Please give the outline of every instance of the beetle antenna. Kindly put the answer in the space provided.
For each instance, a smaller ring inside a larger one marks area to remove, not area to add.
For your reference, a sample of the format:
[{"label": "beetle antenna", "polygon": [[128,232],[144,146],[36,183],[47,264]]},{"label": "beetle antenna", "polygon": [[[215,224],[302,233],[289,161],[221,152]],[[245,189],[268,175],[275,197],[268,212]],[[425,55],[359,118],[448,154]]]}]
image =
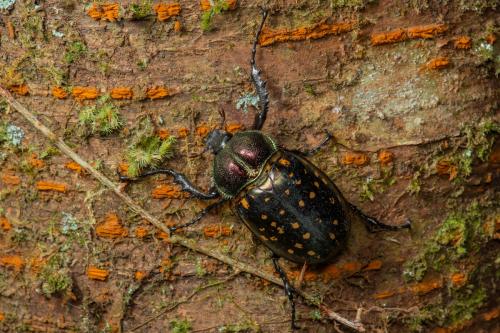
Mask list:
[{"label": "beetle antenna", "polygon": [[256,50],[259,38],[263,27],[266,20],[268,14],[268,10],[261,7],[262,15],[262,20],[258,29],[256,37],[253,44],[251,56],[251,65],[254,66],[255,64],[255,58]]}]

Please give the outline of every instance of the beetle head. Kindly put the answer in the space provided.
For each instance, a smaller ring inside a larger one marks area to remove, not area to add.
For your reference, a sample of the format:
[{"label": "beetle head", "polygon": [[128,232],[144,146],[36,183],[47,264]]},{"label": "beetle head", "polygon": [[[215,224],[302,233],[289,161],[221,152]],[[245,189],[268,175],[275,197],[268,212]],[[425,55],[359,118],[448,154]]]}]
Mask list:
[{"label": "beetle head", "polygon": [[205,143],[206,149],[210,150],[213,154],[216,154],[225,147],[226,143],[231,139],[232,135],[224,130],[216,129],[210,132],[209,132],[206,138]]}]

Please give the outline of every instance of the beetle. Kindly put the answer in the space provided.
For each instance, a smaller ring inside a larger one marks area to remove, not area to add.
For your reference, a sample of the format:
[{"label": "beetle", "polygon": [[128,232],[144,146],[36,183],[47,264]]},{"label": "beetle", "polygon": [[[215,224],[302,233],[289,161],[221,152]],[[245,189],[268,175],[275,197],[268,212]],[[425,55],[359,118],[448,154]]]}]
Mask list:
[{"label": "beetle", "polygon": [[[278,262],[279,257],[301,264],[321,264],[329,261],[342,251],[348,238],[351,221],[358,218],[364,221],[370,231],[410,228],[411,224],[409,220],[399,226],[386,225],[366,215],[345,199],[340,191],[329,177],[306,158],[321,149],[331,138],[330,134],[316,147],[308,151],[288,150],[278,145],[274,139],[261,131],[266,119],[269,106],[269,95],[266,88],[266,83],[261,77],[261,73],[255,62],[255,57],[258,40],[268,14],[267,10],[262,10],[262,19],[256,35],[251,52],[251,77],[259,98],[259,111],[255,116],[254,122],[251,130],[239,132],[233,135],[221,129],[215,129],[208,134],[205,141],[205,149],[214,154],[212,177],[213,186],[207,193],[196,187],[182,174],[171,169],[158,169],[143,173],[135,179],[158,174],[167,174],[173,176],[173,181],[181,186],[183,191],[190,193],[192,197],[204,200],[220,199],[206,207],[190,222],[169,228],[172,231],[192,225],[199,221],[211,210],[228,201],[232,201],[235,209],[242,221],[251,231],[273,254],[273,264],[284,284],[286,294],[290,300],[292,311],[292,327],[296,329],[295,314],[294,289]],[[132,179],[124,176],[119,177],[124,181]]]}]

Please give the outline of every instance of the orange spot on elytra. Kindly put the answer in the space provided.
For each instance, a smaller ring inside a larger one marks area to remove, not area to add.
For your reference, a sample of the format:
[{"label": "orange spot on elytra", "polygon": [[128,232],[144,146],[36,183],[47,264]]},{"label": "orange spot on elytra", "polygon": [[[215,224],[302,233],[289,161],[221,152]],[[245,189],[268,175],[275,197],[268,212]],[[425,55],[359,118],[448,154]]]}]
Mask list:
[{"label": "orange spot on elytra", "polygon": [[278,160],[280,161],[278,161],[280,165],[282,165],[286,167],[290,166],[291,162],[286,159],[282,159],[284,158],[280,159]]},{"label": "orange spot on elytra", "polygon": [[120,100],[123,99],[132,99],[133,97],[133,92],[131,88],[127,87],[116,87],[118,88],[113,88],[110,93],[111,98]]},{"label": "orange spot on elytra", "polygon": [[371,42],[373,46],[399,42],[411,39],[423,38],[426,39],[432,38],[446,31],[449,28],[443,24],[430,24],[426,25],[417,26],[406,28],[400,28],[387,32],[377,33],[371,34]]},{"label": "orange spot on elytra", "polygon": [[99,97],[99,92],[97,88],[93,87],[84,87],[76,86],[78,87],[73,87],[72,92],[73,97],[79,101],[88,100],[93,100]]},{"label": "orange spot on elytra", "polygon": [[62,87],[56,86],[52,88],[52,95],[57,98],[59,99],[63,99],[67,98],[68,94]]},{"label": "orange spot on elytra", "polygon": [[40,191],[54,191],[64,193],[67,191],[67,185],[63,183],[59,183],[47,181],[38,181],[36,184],[37,189]]},{"label": "orange spot on elytra", "polygon": [[128,230],[121,225],[118,216],[114,213],[109,213],[105,218],[103,222],[96,227],[96,233],[99,237],[108,238],[112,238],[110,239],[125,237],[128,235]]},{"label": "orange spot on elytra", "polygon": [[249,209],[250,206],[246,198],[244,198],[240,200],[240,202],[245,209]]},{"label": "orange spot on elytra", "polygon": [[165,3],[158,3],[160,4],[156,4],[153,8],[157,15],[157,19],[162,22],[173,16],[176,16],[180,14],[181,8],[180,4],[176,3],[167,4]]},{"label": "orange spot on elytra", "polygon": [[106,281],[109,275],[109,271],[92,266],[90,266],[87,270],[87,275],[89,279],[100,281]]},{"label": "orange spot on elytra", "polygon": [[297,28],[292,30],[282,29],[273,30],[268,28],[263,29],[259,38],[259,44],[262,46],[267,46],[279,42],[296,41],[310,39],[318,39],[328,35],[334,35],[350,31],[354,29],[355,22],[346,22],[331,24],[322,22],[313,25]]}]

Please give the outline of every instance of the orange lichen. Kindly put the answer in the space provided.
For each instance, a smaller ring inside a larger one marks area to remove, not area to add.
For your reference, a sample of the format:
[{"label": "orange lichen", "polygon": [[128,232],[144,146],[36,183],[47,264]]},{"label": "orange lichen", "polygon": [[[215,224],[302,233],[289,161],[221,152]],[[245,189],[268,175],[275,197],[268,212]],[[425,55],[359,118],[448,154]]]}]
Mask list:
[{"label": "orange lichen", "polygon": [[347,22],[332,24],[323,23],[320,23],[305,27],[301,27],[293,30],[282,29],[274,30],[266,28],[263,29],[259,38],[259,44],[262,46],[270,45],[278,42],[297,41],[309,39],[318,39],[328,35],[337,34],[353,30],[354,26],[354,22]]},{"label": "orange lichen", "polygon": [[422,70],[428,69],[429,70],[433,70],[445,68],[449,66],[450,64],[450,62],[448,58],[446,57],[438,57],[433,59],[432,59],[426,63],[426,64],[421,67]]},{"label": "orange lichen", "polygon": [[172,262],[170,258],[166,258],[161,261],[161,262],[159,270],[161,273],[168,272],[172,266]]},{"label": "orange lichen", "polygon": [[178,132],[178,138],[183,138],[187,137],[188,133],[189,133],[189,129],[187,128],[179,128],[177,132]]},{"label": "orange lichen", "polygon": [[219,224],[212,224],[205,227],[204,226],[203,232],[206,237],[217,238],[221,236],[230,236],[232,233],[232,228],[227,226],[223,226]]},{"label": "orange lichen", "polygon": [[184,198],[188,196],[188,194],[184,192],[183,193],[179,187],[175,185],[163,184],[164,185],[159,185],[159,186],[152,190],[152,197],[156,199],[169,198],[176,198],[174,199]]},{"label": "orange lichen", "polygon": [[371,261],[367,266],[363,268],[364,271],[368,271],[377,270],[381,269],[382,265],[382,261],[380,260],[373,260],[375,261]]},{"label": "orange lichen", "polygon": [[106,20],[112,22],[116,21],[119,17],[119,3],[112,3],[104,4],[100,5],[94,2],[87,12],[88,15],[95,20]]},{"label": "orange lichen", "polygon": [[453,286],[457,287],[463,285],[467,280],[467,278],[465,274],[461,273],[456,273],[451,276],[450,280]]},{"label": "orange lichen", "polygon": [[140,227],[142,226],[135,228],[135,233],[136,237],[141,238],[143,238],[147,236],[149,232],[147,228],[145,227]]},{"label": "orange lichen", "polygon": [[63,99],[67,98],[68,94],[62,87],[56,86],[52,88],[52,95],[57,98],[59,99]]},{"label": "orange lichen", "polygon": [[442,158],[444,159],[439,160],[436,165],[436,170],[439,175],[449,175],[449,179],[450,181],[454,179],[458,174],[458,170],[456,166],[452,164],[450,160],[446,158]]},{"label": "orange lichen", "polygon": [[389,44],[404,41],[408,39],[413,39],[422,38],[427,39],[432,38],[446,31],[449,28],[443,24],[431,24],[429,25],[417,26],[406,28],[400,28],[387,32],[379,33],[375,33],[371,35],[371,42],[374,46],[378,45]]},{"label": "orange lichen", "polygon": [[155,12],[157,13],[157,17],[158,21],[165,21],[170,17],[179,15],[181,10],[180,4],[176,3],[168,4],[162,3],[158,3],[160,4],[157,4],[153,7]]},{"label": "orange lichen", "polygon": [[472,45],[471,38],[467,36],[460,36],[455,39],[454,44],[455,48],[460,49],[470,49]]},{"label": "orange lichen", "polygon": [[96,227],[96,234],[100,237],[106,238],[110,238],[114,239],[115,238],[126,237],[128,234],[128,230],[120,224],[118,216],[114,213],[109,213],[105,218],[103,222]]},{"label": "orange lichen", "polygon": [[500,317],[500,307],[497,307],[483,314],[482,315],[483,319],[486,321],[492,321],[490,320],[495,319],[499,317]]},{"label": "orange lichen", "polygon": [[433,280],[419,283],[415,284],[409,288],[409,290],[416,294],[426,294],[434,290],[442,287],[443,283],[441,279],[436,279],[438,280]]},{"label": "orange lichen", "polygon": [[347,273],[351,274],[360,271],[362,264],[358,262],[348,262],[342,265],[342,270]]},{"label": "orange lichen", "polygon": [[233,134],[239,131],[244,130],[244,126],[243,124],[235,123],[229,123],[231,124],[227,124],[225,130],[230,133]]},{"label": "orange lichen", "polygon": [[59,183],[47,181],[38,181],[36,184],[37,189],[40,191],[54,191],[64,193],[67,191],[67,185],[63,183]]},{"label": "orange lichen", "polygon": [[76,172],[80,174],[83,170],[82,166],[81,166],[77,163],[73,161],[71,161],[67,163],[66,162],[65,167],[68,169]]},{"label": "orange lichen", "polygon": [[393,161],[394,154],[386,150],[383,150],[378,153],[378,157],[379,161],[382,165],[386,165]]},{"label": "orange lichen", "polygon": [[9,38],[12,40],[16,39],[15,38],[15,29],[13,23],[9,20],[7,20],[6,26],[8,33]]},{"label": "orange lichen", "polygon": [[371,35],[371,42],[373,46],[380,45],[394,43],[406,40],[407,39],[407,35],[405,30],[400,28],[401,29],[398,29],[383,33],[376,33]]},{"label": "orange lichen", "polygon": [[182,25],[180,21],[178,20],[176,20],[174,24],[174,31],[176,32],[178,32],[182,31]]},{"label": "orange lichen", "polygon": [[492,33],[488,35],[487,35],[485,39],[487,43],[491,45],[495,44],[496,40],[496,36]]},{"label": "orange lichen", "polygon": [[99,97],[99,92],[97,88],[93,87],[85,87],[75,86],[77,87],[73,87],[72,92],[73,97],[79,101],[88,100],[93,100]]},{"label": "orange lichen", "polygon": [[154,235],[158,238],[162,240],[167,241],[169,240],[169,236],[166,232],[162,231],[159,231]]},{"label": "orange lichen", "polygon": [[151,87],[153,88],[148,88],[146,92],[146,96],[152,100],[164,98],[170,95],[170,93],[168,89],[164,87]]},{"label": "orange lichen", "polygon": [[30,264],[29,265],[30,269],[33,273],[38,274],[40,273],[43,267],[46,263],[47,261],[41,257],[35,256],[30,260]]},{"label": "orange lichen", "polygon": [[18,176],[11,174],[3,174],[1,177],[1,179],[4,184],[11,185],[19,185],[21,182],[20,176],[19,178]]},{"label": "orange lichen", "polygon": [[11,224],[6,217],[0,217],[0,229],[1,229],[6,232],[10,230],[11,230],[12,226]]},{"label": "orange lichen", "polygon": [[147,275],[147,273],[143,271],[136,271],[134,275],[135,280],[138,281],[142,281]]},{"label": "orange lichen", "polygon": [[[303,276],[303,281],[314,281],[318,280],[319,276],[317,272],[311,271],[306,271]],[[298,271],[291,271],[287,272],[288,278],[292,280],[297,280],[300,276],[301,272],[300,270]]]},{"label": "orange lichen", "polygon": [[0,257],[0,266],[3,266],[8,267],[13,269],[17,272],[20,272],[23,267],[25,263],[23,258],[20,256],[14,255],[10,255],[12,256],[4,256]]},{"label": "orange lichen", "polygon": [[430,24],[428,25],[416,26],[408,28],[407,31],[408,37],[411,39],[421,38],[428,39],[433,38],[438,35],[446,31],[447,31],[448,27],[444,24]]},{"label": "orange lichen", "polygon": [[94,280],[103,281],[107,280],[107,279],[109,275],[109,271],[92,266],[90,266],[87,270],[87,277],[90,279]]},{"label": "orange lichen", "polygon": [[133,97],[133,92],[131,88],[127,87],[116,87],[118,88],[113,88],[110,93],[111,98],[116,99],[132,99]]},{"label": "orange lichen", "polygon": [[170,137],[170,133],[169,130],[162,128],[161,128],[157,130],[157,134],[160,138],[161,139],[166,139]]},{"label": "orange lichen", "polygon": [[128,172],[129,166],[127,163],[123,162],[118,164],[118,169],[121,174],[126,174]]},{"label": "orange lichen", "polygon": [[367,155],[362,153],[353,153],[349,152],[345,154],[344,154],[342,159],[342,163],[346,165],[350,165],[353,164],[357,166],[361,166],[367,164],[368,160],[369,160]]},{"label": "orange lichen", "polygon": [[[201,0],[200,3],[200,7],[203,11],[207,11],[211,9],[211,2],[208,0]],[[235,9],[237,5],[237,1],[235,0],[226,0],[225,2],[229,10],[233,10]]]},{"label": "orange lichen", "polygon": [[3,321],[5,319],[5,315],[1,312],[0,313],[0,321]]},{"label": "orange lichen", "polygon": [[394,291],[384,291],[373,295],[373,298],[378,299],[383,299],[391,297],[395,295],[397,293]]},{"label": "orange lichen", "polygon": [[29,91],[29,89],[27,85],[26,84],[22,84],[20,85],[14,85],[10,86],[8,90],[13,93],[17,94],[21,96],[25,96],[28,95]]},{"label": "orange lichen", "polygon": [[36,154],[33,153],[28,160],[28,162],[33,168],[37,168],[40,169],[44,167],[45,166],[45,162],[42,160],[38,159]]},{"label": "orange lichen", "polygon": [[209,133],[210,129],[207,125],[204,124],[199,126],[196,129],[196,134],[202,138],[203,138]]}]

